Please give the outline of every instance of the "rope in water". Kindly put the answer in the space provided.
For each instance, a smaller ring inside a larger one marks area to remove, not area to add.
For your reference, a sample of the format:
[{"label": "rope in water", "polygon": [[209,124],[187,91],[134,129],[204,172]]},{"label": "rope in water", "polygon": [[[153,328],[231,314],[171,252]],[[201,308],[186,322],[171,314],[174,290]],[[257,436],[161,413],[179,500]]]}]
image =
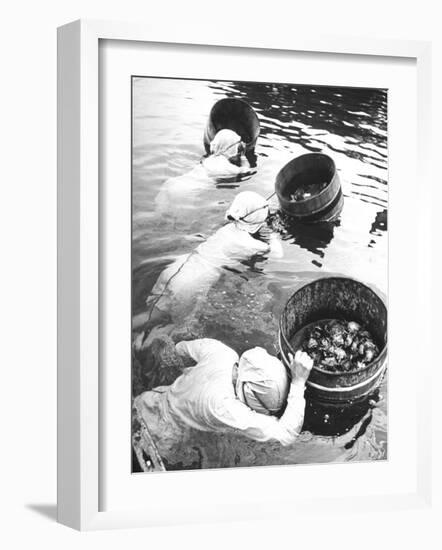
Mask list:
[{"label": "rope in water", "polygon": [[[195,249],[191,252],[190,252],[187,258],[181,265],[177,271],[168,279],[162,291],[154,301],[152,302],[146,323],[146,326],[150,321],[153,313],[153,309],[164,295],[170,283],[175,276],[179,274],[182,269],[193,255],[197,253],[197,249]],[[266,204],[252,211],[237,219],[228,220],[224,225],[238,221],[242,221],[246,223],[254,223],[245,221],[245,218],[251,215],[264,208],[268,208],[269,204]],[[265,199],[266,203],[277,193],[275,191]]]}]

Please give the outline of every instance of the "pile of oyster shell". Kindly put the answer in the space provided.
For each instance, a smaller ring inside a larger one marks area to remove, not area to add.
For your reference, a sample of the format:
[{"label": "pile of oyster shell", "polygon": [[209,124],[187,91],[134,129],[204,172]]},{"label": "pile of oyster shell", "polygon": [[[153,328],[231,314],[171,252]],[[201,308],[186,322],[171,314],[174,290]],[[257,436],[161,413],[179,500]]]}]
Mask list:
[{"label": "pile of oyster shell", "polygon": [[347,372],[361,369],[373,361],[379,354],[379,349],[375,343],[369,331],[354,321],[327,320],[317,323],[307,330],[301,345],[303,350],[313,359],[315,366],[331,372]]}]

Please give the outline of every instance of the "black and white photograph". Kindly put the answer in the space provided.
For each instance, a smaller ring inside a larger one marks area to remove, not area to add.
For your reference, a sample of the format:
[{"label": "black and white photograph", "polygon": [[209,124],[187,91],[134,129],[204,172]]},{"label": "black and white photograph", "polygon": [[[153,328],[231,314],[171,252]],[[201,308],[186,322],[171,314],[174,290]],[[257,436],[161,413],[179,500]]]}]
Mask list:
[{"label": "black and white photograph", "polygon": [[326,86],[290,83],[206,80],[150,77],[141,74],[131,78],[132,165],[131,322],[132,435],[130,443],[133,473],[286,465],[380,461],[388,459],[387,304],[388,259],[388,133],[387,89]]}]

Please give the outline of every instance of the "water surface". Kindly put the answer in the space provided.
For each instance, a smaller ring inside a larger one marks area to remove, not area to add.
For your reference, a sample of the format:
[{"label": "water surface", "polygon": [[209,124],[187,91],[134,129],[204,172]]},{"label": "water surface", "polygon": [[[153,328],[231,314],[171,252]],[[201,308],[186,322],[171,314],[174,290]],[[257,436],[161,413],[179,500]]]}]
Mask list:
[{"label": "water surface", "polygon": [[[270,353],[277,353],[278,319],[286,301],[298,286],[321,276],[341,274],[359,279],[386,296],[387,291],[387,96],[382,90],[206,81],[136,78],[133,82],[133,315],[145,310],[145,300],[159,273],[179,255],[193,250],[198,244],[199,234],[208,236],[221,226],[226,208],[239,190],[254,190],[267,197],[273,193],[275,177],[280,168],[295,156],[310,152],[322,152],[334,158],[343,187],[344,208],[337,222],[298,227],[283,238],[284,257],[280,259],[254,258],[241,264],[235,270],[224,270],[218,282],[204,299],[204,303],[177,325],[175,338],[212,337],[220,339],[240,353],[256,345],[264,346]],[[317,435],[306,429],[293,447],[283,449],[277,444],[259,444],[241,437],[194,432],[183,444],[183,452],[165,458],[169,468],[191,468],[262,465],[382,459],[387,457],[387,381],[385,377],[378,396],[364,410],[358,411],[341,436]],[[203,134],[208,114],[214,102],[224,97],[242,97],[254,107],[260,119],[261,131],[256,148],[257,172],[238,181],[212,181],[189,196],[185,212],[177,205],[159,219],[153,201],[169,177],[182,175],[193,168],[204,154]],[[153,372],[147,366],[134,362],[134,394],[159,384],[171,383],[178,373],[174,368]],[[308,404],[305,428],[313,425],[311,420],[320,417],[326,434],[328,421],[323,412]],[[273,197],[271,204],[276,208],[277,200]]]}]

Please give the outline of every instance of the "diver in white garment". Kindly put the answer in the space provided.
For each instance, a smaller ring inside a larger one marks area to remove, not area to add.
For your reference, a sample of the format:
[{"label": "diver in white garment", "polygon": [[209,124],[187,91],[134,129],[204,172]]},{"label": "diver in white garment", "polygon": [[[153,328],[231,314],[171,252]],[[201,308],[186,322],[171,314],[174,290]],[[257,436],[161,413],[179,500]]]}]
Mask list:
[{"label": "diver in white garment", "polygon": [[266,222],[269,212],[268,202],[256,192],[244,191],[237,195],[225,215],[227,223],[219,229],[203,243],[199,244],[193,252],[180,256],[160,274],[146,302],[147,311],[133,320],[133,329],[136,330],[145,324],[143,333],[136,338],[136,348],[145,347],[145,336],[154,325],[166,325],[177,319],[182,319],[191,312],[200,299],[205,298],[209,290],[220,278],[223,268],[232,268],[242,261],[257,255],[269,254],[275,257],[282,257],[282,247],[278,236],[269,230]]},{"label": "diver in white garment", "polygon": [[185,439],[187,428],[208,432],[241,434],[258,442],[275,441],[284,446],[293,445],[303,426],[305,406],[305,385],[313,365],[312,359],[304,352],[298,351],[293,359],[291,355],[290,374],[282,363],[275,357],[268,354],[263,348],[257,347],[244,352],[240,358],[234,350],[217,340],[206,338],[179,342],[175,347],[176,353],[182,357],[193,359],[197,365],[186,368],[171,386],[162,386],[143,393],[134,400],[134,408],[138,418],[144,421],[161,454],[165,455]]},{"label": "diver in white garment", "polygon": [[221,129],[215,136],[210,145],[210,154],[202,159],[200,163],[187,173],[170,179],[165,182],[155,199],[155,210],[172,218],[186,214],[186,209],[194,207],[195,201],[201,191],[210,188],[214,181],[221,181],[250,172],[251,167],[245,155],[246,147],[240,136],[234,131],[227,129]]}]

